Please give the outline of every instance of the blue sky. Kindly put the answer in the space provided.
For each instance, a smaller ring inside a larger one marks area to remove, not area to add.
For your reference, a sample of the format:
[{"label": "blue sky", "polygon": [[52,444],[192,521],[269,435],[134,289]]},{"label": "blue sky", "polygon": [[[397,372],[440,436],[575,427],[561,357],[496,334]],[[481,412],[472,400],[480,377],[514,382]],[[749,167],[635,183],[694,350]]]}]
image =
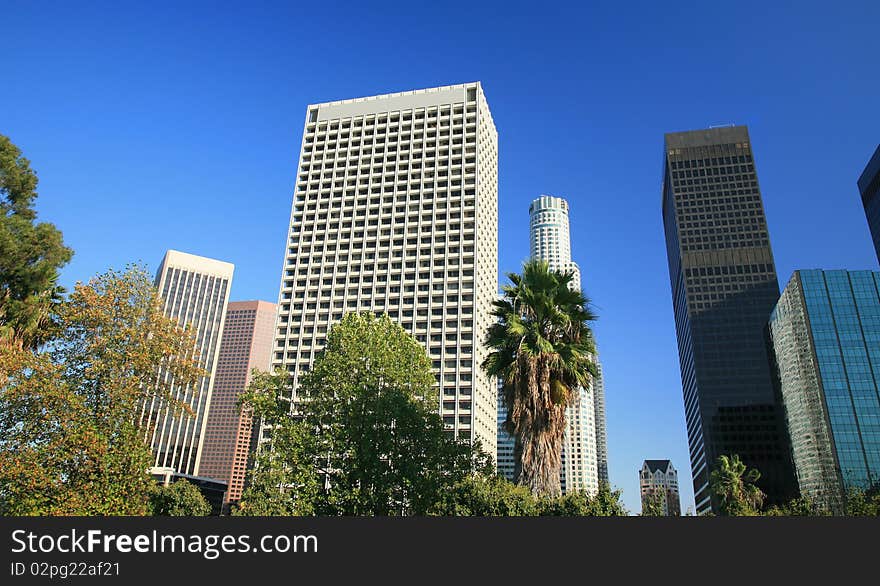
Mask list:
[{"label": "blue sky", "polygon": [[644,458],[670,458],[681,473],[683,510],[693,505],[673,318],[660,212],[660,184],[663,133],[729,123],[749,125],[781,285],[796,268],[878,269],[855,183],[880,138],[880,78],[877,74],[877,30],[880,2],[739,2],[415,3],[238,3],[56,3],[14,0],[5,2],[0,130],[22,148],[40,176],[39,216],[58,225],[76,255],[61,275],[66,285],[138,259],[154,271],[167,247],[234,262],[233,299],[276,299],[305,108],[310,103],[481,80],[499,132],[500,264],[502,272],[516,270],[528,255],[528,203],[542,192],[568,198],[572,208],[573,255],[600,316],[596,329],[606,374],[610,473],[631,511],[639,512],[637,471]]}]

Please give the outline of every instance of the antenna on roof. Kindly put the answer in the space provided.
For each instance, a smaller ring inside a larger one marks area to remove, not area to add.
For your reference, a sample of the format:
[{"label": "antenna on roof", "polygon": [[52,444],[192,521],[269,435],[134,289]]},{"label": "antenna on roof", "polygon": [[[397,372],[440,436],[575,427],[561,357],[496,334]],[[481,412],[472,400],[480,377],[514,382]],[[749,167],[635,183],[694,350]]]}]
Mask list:
[{"label": "antenna on roof", "polygon": [[732,127],[736,125],[735,123],[725,123],[727,124],[721,124],[711,125],[707,128],[711,129],[716,128]]}]

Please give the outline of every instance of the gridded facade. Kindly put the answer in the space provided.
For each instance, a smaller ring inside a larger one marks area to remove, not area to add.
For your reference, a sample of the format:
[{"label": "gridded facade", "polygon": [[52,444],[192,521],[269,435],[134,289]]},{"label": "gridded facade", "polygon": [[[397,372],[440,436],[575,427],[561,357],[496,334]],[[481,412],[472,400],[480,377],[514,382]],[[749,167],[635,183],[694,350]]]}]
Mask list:
[{"label": "gridded facade", "polygon": [[498,474],[510,481],[515,483],[516,477],[516,463],[514,454],[515,446],[515,438],[506,432],[505,425],[507,417],[507,409],[503,397],[503,384],[499,379],[498,384],[497,419],[497,458],[496,458]]},{"label": "gridded facade", "polygon": [[593,391],[596,435],[596,447],[597,469],[598,483],[610,485],[608,469],[607,444],[607,436],[605,406],[605,391],[604,376],[602,366],[597,354],[596,359],[596,364],[598,372],[597,376],[593,380]]},{"label": "gridded facade", "polygon": [[497,133],[480,83],[458,85],[312,105],[307,111],[280,290],[278,319],[272,362],[294,375],[290,398],[295,402],[297,384],[324,345],[328,329],[348,311],[386,313],[425,346],[435,372],[439,411],[448,430],[461,438],[480,441],[488,453],[496,452],[496,382],[482,375],[479,366],[488,353],[482,339],[492,319],[491,304],[497,292],[498,251],[497,246]]},{"label": "gridded facade", "polygon": [[786,438],[774,392],[764,334],[765,322],[778,297],[778,284],[747,127],[739,126],[666,134],[665,143],[662,209],[666,240],[696,506],[700,515],[712,509],[709,487],[709,474],[721,454],[737,454],[750,466],[762,472],[760,484],[772,504],[789,499],[794,488]]},{"label": "gridded facade", "polygon": [[[198,476],[202,456],[205,431],[212,394],[228,299],[234,267],[229,263],[176,251],[168,250],[157,273],[156,284],[163,301],[163,310],[166,316],[174,318],[181,324],[191,327],[195,335],[200,353],[199,365],[210,374],[201,378],[194,387],[172,386],[172,395],[188,404],[193,412],[192,416],[182,412],[175,414],[156,400],[145,405],[142,413],[154,459],[154,467],[170,468],[181,474]],[[160,373],[167,380],[170,374]]]},{"label": "gridded facade", "polygon": [[541,195],[532,202],[529,207],[530,221],[530,254],[531,258],[547,261],[553,270],[570,271],[574,273],[574,288],[581,289],[580,271],[578,265],[572,261],[570,237],[569,206],[565,199],[548,195]]},{"label": "gridded facade", "polygon": [[644,512],[651,498],[659,494],[662,502],[664,516],[681,516],[679,484],[678,486],[677,472],[669,460],[645,460],[639,473],[642,510]]},{"label": "gridded facade", "polygon": [[[596,380],[590,386],[578,390],[578,401],[566,409],[566,428],[562,453],[560,480],[562,491],[582,490],[595,493],[599,484],[597,448],[599,424],[596,419]],[[541,195],[530,204],[530,250],[532,258],[546,261],[552,270],[573,272],[574,276],[571,286],[575,289],[581,289],[580,270],[571,257],[569,206],[565,199],[548,195]],[[604,386],[602,414],[604,418]],[[604,419],[601,426],[604,431]]]},{"label": "gridded facade", "polygon": [[880,261],[880,146],[878,146],[857,182],[866,216],[877,256]]},{"label": "gridded facade", "polygon": [[562,492],[585,491],[594,494],[598,491],[598,479],[595,420],[593,389],[589,387],[579,389],[578,401],[566,409],[566,426],[561,461],[560,481]]},{"label": "gridded facade", "polygon": [[792,444],[792,453],[800,492],[838,514],[843,514],[845,494],[851,489],[867,489],[880,483],[880,318],[880,273],[868,271],[836,271],[806,270],[794,273],[770,317],[769,331],[778,371],[778,381]]},{"label": "gridded facade", "polygon": [[228,503],[240,501],[251,450],[252,420],[249,415],[240,413],[236,401],[250,383],[253,368],[264,372],[269,369],[275,329],[276,305],[265,301],[239,301],[228,304],[219,353],[210,408],[208,415],[200,474],[206,477],[222,480],[229,485],[224,502]]}]

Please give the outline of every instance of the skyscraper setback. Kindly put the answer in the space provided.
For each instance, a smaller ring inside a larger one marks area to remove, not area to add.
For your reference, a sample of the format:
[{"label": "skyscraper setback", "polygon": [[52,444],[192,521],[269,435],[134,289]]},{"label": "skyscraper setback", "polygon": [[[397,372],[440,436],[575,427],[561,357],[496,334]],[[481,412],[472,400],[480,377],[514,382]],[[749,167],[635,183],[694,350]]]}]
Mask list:
[{"label": "skyscraper setback", "polygon": [[[199,365],[209,373],[200,379],[195,388],[174,386],[173,396],[191,406],[192,415],[183,412],[173,413],[157,399],[145,404],[143,414],[147,428],[148,440],[154,456],[154,466],[174,469],[177,473],[198,476],[207,422],[230,288],[234,267],[229,263],[177,251],[168,250],[156,275],[156,284],[163,301],[163,310],[166,316],[176,318],[181,325],[192,327],[199,350]],[[166,377],[170,375],[161,371],[159,376]]]},{"label": "skyscraper setback", "polygon": [[241,497],[251,448],[252,420],[248,414],[239,412],[236,402],[250,382],[253,369],[269,370],[276,314],[276,305],[265,301],[240,301],[228,303],[222,339],[220,346],[210,409],[208,413],[200,475],[224,481],[228,484],[226,502],[237,502]]},{"label": "skyscraper setback", "polygon": [[860,176],[857,183],[877,256],[880,261],[880,146],[879,144],[873,155]]},{"label": "skyscraper setback", "polygon": [[[598,489],[599,475],[599,464],[598,445],[605,447],[604,400],[604,385],[596,377],[588,388],[579,389],[578,402],[566,409],[566,429],[562,454],[561,483],[563,491],[584,490],[595,493]],[[530,220],[530,257],[546,261],[551,269],[565,272],[570,271],[574,276],[572,287],[581,290],[580,269],[571,256],[569,205],[565,199],[547,195],[541,195],[531,203],[529,208]],[[607,481],[607,455],[605,455],[604,477]],[[601,439],[597,436],[600,429],[603,435]],[[596,418],[601,415],[602,419],[601,425]],[[602,398],[596,398],[599,392],[603,393]],[[601,410],[601,414],[597,413],[597,405]]]},{"label": "skyscraper setback", "polygon": [[696,506],[699,514],[713,509],[709,488],[709,474],[721,454],[738,454],[748,466],[757,468],[763,474],[759,484],[773,503],[790,497],[794,481],[779,406],[774,394],[764,330],[769,314],[780,294],[748,131],[743,125],[667,134],[665,140],[662,210],[667,249]]},{"label": "skyscraper setback", "polygon": [[487,353],[482,336],[492,321],[492,301],[496,298],[498,261],[497,133],[480,83],[473,83],[308,105],[281,279],[278,320],[271,364],[287,369],[293,377],[292,401],[302,374],[310,369],[317,352],[323,348],[329,328],[349,311],[386,313],[426,347],[436,377],[437,405],[447,430],[461,438],[481,441],[483,448],[493,454],[496,446],[496,381],[484,376],[479,368]]}]

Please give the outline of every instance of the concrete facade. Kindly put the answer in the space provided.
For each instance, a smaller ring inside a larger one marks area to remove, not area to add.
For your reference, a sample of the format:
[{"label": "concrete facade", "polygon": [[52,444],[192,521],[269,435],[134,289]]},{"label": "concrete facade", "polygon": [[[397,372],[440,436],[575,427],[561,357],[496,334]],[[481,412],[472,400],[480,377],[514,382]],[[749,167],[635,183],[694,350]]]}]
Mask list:
[{"label": "concrete facade", "polygon": [[437,407],[447,430],[460,438],[481,442],[483,450],[495,454],[497,431],[497,381],[484,376],[479,366],[488,354],[482,338],[493,319],[491,312],[498,285],[498,136],[480,82],[310,105],[307,110],[282,272],[272,365],[290,371],[294,381],[288,398],[295,404],[299,377],[311,367],[317,352],[323,348],[328,330],[349,311],[385,312],[426,347],[436,377]]},{"label": "concrete facade", "polygon": [[[234,268],[232,264],[173,250],[168,250],[156,275],[156,284],[163,301],[163,310],[166,316],[174,318],[182,325],[191,327],[195,335],[200,354],[199,365],[208,372],[194,387],[172,386],[173,397],[188,404],[192,409],[192,415],[182,412],[174,414],[157,399],[144,405],[142,414],[147,430],[147,438],[154,455],[154,466],[173,469],[180,474],[198,476],[203,449],[207,420],[210,407],[229,294]],[[159,376],[166,377],[171,376],[163,371]]]}]

